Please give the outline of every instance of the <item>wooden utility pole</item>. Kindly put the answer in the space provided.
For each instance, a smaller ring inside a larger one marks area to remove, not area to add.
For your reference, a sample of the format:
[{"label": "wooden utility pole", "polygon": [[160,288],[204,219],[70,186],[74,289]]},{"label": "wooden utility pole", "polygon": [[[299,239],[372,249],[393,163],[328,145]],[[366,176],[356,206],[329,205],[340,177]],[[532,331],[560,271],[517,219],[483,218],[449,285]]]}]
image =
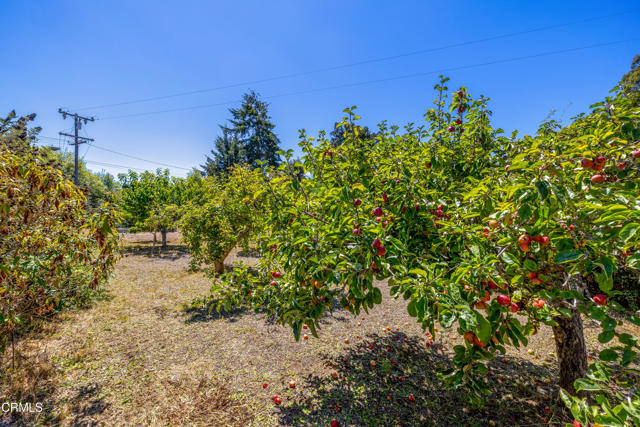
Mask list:
[{"label": "wooden utility pole", "polygon": [[79,130],[82,126],[82,121],[86,125],[87,121],[92,121],[96,120],[92,117],[84,117],[79,115],[75,113],[71,113],[63,110],[59,108],[58,111],[63,117],[65,119],[69,116],[74,118],[74,133],[73,135],[62,132],[59,132],[60,135],[69,137],[74,138],[74,142],[70,144],[75,146],[75,153],[74,157],[75,161],[74,172],[74,184],[78,185],[78,164],[79,144],[95,141],[93,139],[79,136],[78,133]]}]

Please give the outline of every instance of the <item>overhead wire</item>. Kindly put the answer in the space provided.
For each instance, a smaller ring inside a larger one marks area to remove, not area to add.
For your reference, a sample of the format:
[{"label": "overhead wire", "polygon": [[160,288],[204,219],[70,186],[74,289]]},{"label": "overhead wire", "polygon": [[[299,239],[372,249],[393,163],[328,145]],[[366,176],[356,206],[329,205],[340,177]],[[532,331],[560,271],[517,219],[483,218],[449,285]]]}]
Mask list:
[{"label": "overhead wire", "polygon": [[[520,56],[509,58],[459,66],[445,68],[423,72],[414,73],[384,78],[348,83],[306,90],[267,96],[262,97],[265,99],[273,99],[283,97],[299,95],[358,86],[404,79],[473,68],[501,64],[523,60],[572,52],[640,40],[640,38],[630,38],[611,42],[601,43],[578,47],[544,52],[536,54]],[[176,112],[208,108],[225,105],[241,103],[240,99],[224,102],[191,106],[160,110],[119,115],[96,118],[96,120],[110,120]]]},{"label": "overhead wire", "polygon": [[557,24],[550,25],[519,31],[492,36],[430,48],[417,50],[415,51],[358,61],[350,63],[320,68],[313,70],[304,71],[279,75],[261,79],[251,80],[239,83],[233,83],[210,88],[199,89],[171,94],[136,99],[125,101],[85,107],[73,109],[78,111],[87,110],[94,110],[121,106],[160,100],[185,96],[262,83],[298,77],[325,72],[349,68],[357,66],[380,62],[423,54],[430,53],[502,39],[527,34],[545,31],[604,19],[640,11],[640,7],[615,13],[593,17]]}]

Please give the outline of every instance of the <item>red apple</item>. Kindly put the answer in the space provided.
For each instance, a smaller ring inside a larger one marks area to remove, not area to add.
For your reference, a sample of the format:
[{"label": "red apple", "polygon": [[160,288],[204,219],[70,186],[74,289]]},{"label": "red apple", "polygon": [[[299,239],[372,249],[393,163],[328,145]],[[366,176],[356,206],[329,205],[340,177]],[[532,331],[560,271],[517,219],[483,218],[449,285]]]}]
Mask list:
[{"label": "red apple", "polygon": [[591,177],[591,182],[595,184],[604,182],[605,179],[604,179],[603,175],[599,174],[597,174]]},{"label": "red apple", "polygon": [[345,340],[344,338],[344,343],[347,344],[349,343],[349,339],[347,337]]},{"label": "red apple", "polygon": [[373,210],[373,215],[377,217],[379,217],[383,216],[383,210],[379,207],[378,207]]},{"label": "red apple", "polygon": [[640,149],[639,149],[637,150],[636,150],[632,152],[632,156],[635,158],[640,158]]},{"label": "red apple", "polygon": [[606,304],[608,298],[607,296],[602,294],[598,294],[593,297],[594,302],[598,303],[597,304],[602,306]]},{"label": "red apple", "polygon": [[537,277],[537,273],[535,272],[531,272],[526,276],[530,279],[533,279]]},{"label": "red apple", "polygon": [[360,199],[355,199],[353,203],[354,203],[355,206],[360,206],[362,202]]},{"label": "red apple", "polygon": [[268,385],[266,382],[262,384],[263,389],[264,388],[267,388],[268,386]]},{"label": "red apple", "polygon": [[270,284],[271,286],[275,286],[276,285],[276,281],[271,281]]},{"label": "red apple", "polygon": [[272,272],[272,277],[275,278],[279,278],[281,277],[281,273],[279,272]]},{"label": "red apple", "polygon": [[548,246],[550,244],[550,240],[548,236],[543,236],[541,241],[541,245],[544,247]]},{"label": "red apple", "polygon": [[533,303],[533,307],[534,306],[541,309],[542,308],[545,306],[546,302],[545,300],[537,298]]},{"label": "red apple", "polygon": [[382,196],[384,203],[387,203],[388,199],[387,195],[384,193],[382,193]]},{"label": "red apple", "polygon": [[372,243],[372,247],[376,248],[376,249],[381,247],[382,245],[381,241],[377,238],[375,239],[374,239]]},{"label": "red apple", "polygon": [[497,303],[503,306],[507,306],[511,304],[511,300],[509,296],[508,295],[500,294],[496,299]]},{"label": "red apple", "polygon": [[520,308],[519,309],[519,305],[513,302],[511,302],[510,305],[510,311],[514,313],[518,312]]},{"label": "red apple", "polygon": [[415,400],[415,399],[413,395],[409,395],[408,398],[408,399],[410,402],[414,402]]},{"label": "red apple", "polygon": [[619,169],[624,169],[626,166],[626,164],[622,162],[621,162],[616,165]]},{"label": "red apple", "polygon": [[593,164],[593,161],[589,159],[584,158],[583,160],[582,158],[581,164],[583,168],[588,169],[592,168]]},{"label": "red apple", "polygon": [[356,228],[355,227],[352,231],[354,235],[360,235],[361,233],[360,229]]},{"label": "red apple", "polygon": [[289,387],[291,388],[295,388],[296,384],[295,385],[295,381],[290,381],[289,383]]},{"label": "red apple", "polygon": [[530,244],[531,240],[530,236],[527,235],[527,234],[523,234],[519,236],[518,241],[520,245],[526,245],[528,246]]},{"label": "red apple", "polygon": [[331,427],[339,427],[340,425],[339,421],[337,419],[333,419],[331,422]]},{"label": "red apple", "polygon": [[385,255],[386,251],[386,249],[382,246],[378,248],[377,253],[378,256],[382,256]]},{"label": "red apple", "polygon": [[454,126],[450,126],[448,129],[449,132],[453,132],[455,131],[455,127]]}]

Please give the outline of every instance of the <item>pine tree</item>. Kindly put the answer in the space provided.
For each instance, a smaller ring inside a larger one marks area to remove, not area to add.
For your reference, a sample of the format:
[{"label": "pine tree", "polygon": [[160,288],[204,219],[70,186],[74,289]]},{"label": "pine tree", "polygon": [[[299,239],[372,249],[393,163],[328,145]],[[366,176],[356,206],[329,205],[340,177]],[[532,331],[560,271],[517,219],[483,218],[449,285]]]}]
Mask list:
[{"label": "pine tree", "polygon": [[267,165],[276,166],[280,161],[280,156],[276,153],[279,149],[279,140],[273,130],[275,126],[271,121],[268,111],[268,104],[259,99],[259,95],[256,92],[252,91],[243,95],[243,103],[239,109],[229,109],[233,117],[230,121],[230,129],[237,135],[244,150],[245,158],[245,162],[252,166],[256,166],[259,160],[266,161]]},{"label": "pine tree", "polygon": [[245,162],[245,153],[235,132],[224,126],[220,126],[222,130],[222,136],[218,136],[214,142],[215,148],[211,151],[213,158],[207,156],[206,162],[202,167],[206,175],[221,175],[226,173],[230,167],[236,164],[240,164]]}]

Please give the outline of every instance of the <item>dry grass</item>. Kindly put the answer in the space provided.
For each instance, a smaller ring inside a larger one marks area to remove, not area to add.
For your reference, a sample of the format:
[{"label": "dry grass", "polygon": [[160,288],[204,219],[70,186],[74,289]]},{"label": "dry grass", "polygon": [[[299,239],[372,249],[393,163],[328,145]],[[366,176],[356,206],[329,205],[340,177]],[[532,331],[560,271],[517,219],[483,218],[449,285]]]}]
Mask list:
[{"label": "dry grass", "polygon": [[[534,354],[510,349],[506,362],[492,361],[491,392],[484,409],[468,408],[462,394],[442,389],[436,375],[450,360],[453,345],[461,341],[448,331],[440,331],[436,346],[425,348],[423,331],[407,313],[405,303],[385,296],[382,304],[366,315],[356,318],[340,310],[323,323],[320,339],[295,341],[290,330],[271,323],[263,315],[239,310],[226,318],[199,312],[186,313],[181,308],[195,297],[207,294],[210,285],[206,277],[188,270],[188,258],[176,235],[170,235],[170,246],[158,254],[152,251],[150,234],[125,236],[125,252],[107,289],[110,298],[86,310],[62,316],[45,331],[29,337],[17,346],[23,360],[21,372],[29,374],[0,385],[0,392],[11,399],[37,399],[46,403],[44,413],[12,418],[16,424],[73,425],[326,425],[334,417],[349,425],[485,425],[491,420],[507,425],[540,425],[542,416],[555,423],[566,420],[566,412],[554,397],[557,368],[550,329],[545,327],[530,341]],[[591,353],[602,347],[595,339],[598,330],[588,325],[586,331]],[[228,261],[255,262],[255,258],[240,256],[235,252]],[[282,406],[275,406],[270,398],[275,392],[283,398]],[[545,406],[552,408],[552,415],[542,413]],[[290,380],[297,381],[294,389],[287,387]],[[408,402],[408,394],[415,395],[416,402]]]}]

